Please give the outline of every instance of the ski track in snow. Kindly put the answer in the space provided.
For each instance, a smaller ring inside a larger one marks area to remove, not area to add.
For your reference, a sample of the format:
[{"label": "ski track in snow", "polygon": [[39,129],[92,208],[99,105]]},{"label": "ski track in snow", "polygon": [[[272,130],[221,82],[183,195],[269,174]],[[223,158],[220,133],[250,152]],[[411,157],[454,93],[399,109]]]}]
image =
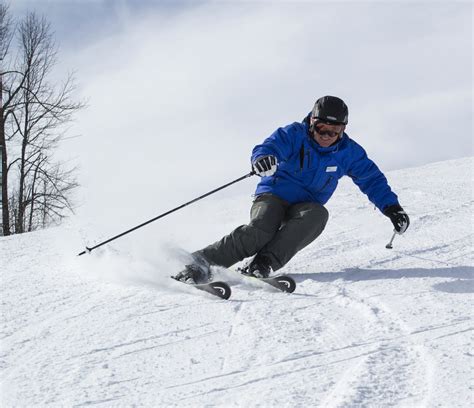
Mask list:
[{"label": "ski track in snow", "polygon": [[[265,285],[227,273],[233,288],[232,298],[226,302],[166,279],[134,286],[124,281],[112,282],[94,274],[83,275],[93,260],[71,259],[57,242],[76,232],[67,226],[20,236],[0,238],[2,305],[0,366],[2,383],[2,406],[121,406],[326,407],[465,407],[473,405],[472,299],[474,276],[472,214],[472,157],[387,174],[413,221],[407,234],[395,238],[393,251],[384,248],[391,234],[389,224],[349,183],[343,183],[328,206],[331,216],[325,233],[281,270],[294,276],[298,285],[295,294],[280,293]],[[227,203],[210,202],[218,216],[232,219],[235,210],[225,210]]]},{"label": "ski track in snow", "polygon": [[394,404],[401,403],[414,406],[425,405],[419,398],[430,394],[431,387],[430,378],[432,370],[428,356],[423,346],[419,346],[409,336],[410,330],[403,324],[395,313],[387,308],[383,303],[367,300],[363,294],[351,291],[341,285],[338,301],[346,304],[354,310],[359,311],[358,316],[365,324],[369,323],[367,330],[374,339],[364,345],[366,349],[365,354],[348,372],[340,381],[321,405],[326,406],[358,406],[369,400],[371,404],[383,405],[389,402]]}]

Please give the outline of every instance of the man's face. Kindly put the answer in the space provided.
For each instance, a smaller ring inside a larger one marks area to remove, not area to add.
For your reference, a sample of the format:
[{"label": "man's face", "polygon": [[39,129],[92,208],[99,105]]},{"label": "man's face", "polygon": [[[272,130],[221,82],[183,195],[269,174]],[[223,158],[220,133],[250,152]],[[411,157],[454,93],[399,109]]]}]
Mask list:
[{"label": "man's face", "polygon": [[313,139],[322,147],[329,147],[341,137],[346,126],[342,124],[331,124],[320,120],[316,118],[312,118],[311,122],[313,130]]}]

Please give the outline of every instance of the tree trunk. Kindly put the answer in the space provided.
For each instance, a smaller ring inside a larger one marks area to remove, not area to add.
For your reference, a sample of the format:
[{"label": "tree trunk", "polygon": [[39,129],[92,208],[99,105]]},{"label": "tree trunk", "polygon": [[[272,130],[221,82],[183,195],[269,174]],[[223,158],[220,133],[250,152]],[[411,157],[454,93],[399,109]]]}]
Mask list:
[{"label": "tree trunk", "polygon": [[24,200],[25,175],[25,162],[26,148],[26,144],[24,141],[22,144],[22,149],[20,165],[20,175],[18,197],[17,222],[16,226],[15,233],[24,233],[24,215],[25,211]]},{"label": "tree trunk", "polygon": [[34,208],[35,201],[36,195],[35,196],[36,186],[36,182],[38,174],[38,172],[42,159],[40,154],[34,173],[31,189],[31,200],[29,217],[29,221],[28,232],[32,232],[32,227]]},{"label": "tree trunk", "polygon": [[46,228],[47,210],[47,188],[46,181],[44,181],[43,184],[43,194],[44,198],[43,200],[42,217],[43,229]]},{"label": "tree trunk", "polygon": [[[23,233],[25,230],[25,206],[24,199],[25,181],[26,175],[25,171],[26,165],[26,150],[29,143],[29,132],[28,128],[29,120],[29,96],[25,93],[24,97],[25,105],[24,109],[25,115],[23,124],[24,126],[22,144],[21,150],[20,163],[19,185],[18,198],[18,216],[15,233]],[[27,80],[27,86],[29,90],[29,80]]]},{"label": "tree trunk", "polygon": [[11,234],[10,227],[9,204],[8,197],[8,184],[7,151],[5,136],[5,124],[4,120],[3,97],[3,78],[0,72],[0,147],[1,169],[1,192],[2,214],[2,223],[3,235],[7,236]]}]

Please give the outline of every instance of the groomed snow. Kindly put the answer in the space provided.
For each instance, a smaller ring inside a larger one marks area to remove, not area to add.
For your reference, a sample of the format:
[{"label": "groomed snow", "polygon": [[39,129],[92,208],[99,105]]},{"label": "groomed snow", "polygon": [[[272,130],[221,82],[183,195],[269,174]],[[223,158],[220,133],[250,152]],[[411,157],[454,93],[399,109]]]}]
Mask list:
[{"label": "groomed snow", "polygon": [[[473,157],[387,173],[390,182],[413,221],[406,235],[396,237],[392,251],[384,248],[391,236],[391,225],[348,180],[343,181],[328,206],[331,216],[324,234],[294,258],[282,271],[294,275],[298,285],[295,294],[287,295],[245,280],[230,271],[217,271],[220,277],[229,279],[234,293],[229,301],[222,301],[166,278],[179,263],[169,251],[165,262],[151,261],[111,246],[85,257],[74,256],[84,247],[75,223],[29,234],[0,238],[1,316],[1,403],[2,407],[127,406],[168,407],[178,406],[263,407],[468,407],[474,404],[472,316],[474,284],[473,239]],[[214,224],[225,228],[245,222],[250,204],[249,195],[225,200],[218,195],[192,210],[195,219],[202,208],[214,215]],[[147,229],[151,233],[161,228],[159,220]],[[99,238],[88,232],[89,245]]]}]

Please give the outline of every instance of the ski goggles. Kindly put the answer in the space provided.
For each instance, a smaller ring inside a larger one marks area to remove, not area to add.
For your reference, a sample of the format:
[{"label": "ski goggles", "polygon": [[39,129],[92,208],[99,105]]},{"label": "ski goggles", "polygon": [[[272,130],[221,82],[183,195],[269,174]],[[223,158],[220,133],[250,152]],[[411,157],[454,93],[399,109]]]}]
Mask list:
[{"label": "ski goggles", "polygon": [[336,124],[329,122],[323,121],[318,119],[314,124],[314,129],[319,135],[323,136],[327,136],[331,138],[335,138],[340,136],[341,135],[344,128],[344,125]]}]

